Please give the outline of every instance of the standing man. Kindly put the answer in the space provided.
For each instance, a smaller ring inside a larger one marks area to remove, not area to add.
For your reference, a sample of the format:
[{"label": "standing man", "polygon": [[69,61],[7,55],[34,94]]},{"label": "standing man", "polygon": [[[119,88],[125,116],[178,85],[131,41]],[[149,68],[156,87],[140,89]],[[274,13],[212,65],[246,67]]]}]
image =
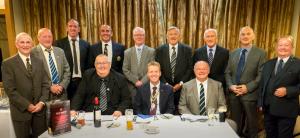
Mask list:
[{"label": "standing man", "polygon": [[76,111],[83,110],[89,112],[93,111],[94,107],[94,97],[98,97],[100,102],[100,106],[99,106],[101,110],[103,115],[113,115],[114,117],[118,117],[125,113],[125,109],[131,108],[131,98],[129,90],[127,85],[126,78],[121,74],[111,69],[111,63],[106,55],[101,54],[96,57],[95,62],[95,68],[88,69],[84,74],[83,79],[80,84],[71,104],[71,108],[72,110],[71,114],[74,115]]},{"label": "standing man", "polygon": [[134,104],[135,113],[138,114],[153,115],[160,114],[164,114],[168,113],[169,114],[173,114],[175,109],[174,104],[174,100],[172,88],[171,86],[160,82],[160,78],[161,74],[160,65],[158,62],[152,61],[147,65],[147,78],[148,76],[150,82],[145,83],[145,84],[138,88],[137,96],[136,96]]},{"label": "standing man", "polygon": [[5,60],[2,65],[3,86],[9,98],[10,104],[10,110],[13,124],[15,132],[17,138],[37,138],[41,134],[47,129],[46,122],[45,102],[48,100],[49,88],[50,86],[48,78],[45,74],[45,72],[42,61],[41,61],[35,56],[30,54],[33,43],[32,38],[26,33],[22,32],[17,35],[15,44],[18,51],[16,55]]},{"label": "standing man", "polygon": [[91,46],[89,56],[89,65],[90,67],[94,67],[94,62],[97,55],[102,54],[106,55],[111,63],[112,63],[112,69],[113,69],[118,72],[123,74],[122,68],[123,64],[124,56],[124,50],[125,50],[124,46],[115,42],[111,40],[112,35],[112,30],[110,26],[108,25],[101,25],[99,32],[101,37],[101,41]]},{"label": "standing man", "polygon": [[243,132],[244,128],[244,124],[248,124],[245,130],[249,130],[245,137],[253,138],[257,138],[258,129],[257,105],[258,91],[258,86],[261,76],[261,66],[265,61],[266,57],[266,53],[262,50],[254,46],[252,43],[255,37],[253,29],[247,26],[240,29],[239,38],[241,48],[236,49],[231,53],[229,58],[228,65],[225,72],[226,83],[229,89],[229,97],[232,119],[237,123],[238,129],[238,133],[240,136],[244,135]]},{"label": "standing man", "polygon": [[223,90],[222,84],[219,82],[209,78],[208,77],[209,71],[210,73],[209,64],[205,61],[197,61],[194,66],[194,73],[196,77],[196,78],[189,81],[183,84],[183,86],[179,104],[179,112],[182,114],[207,115],[207,111],[206,110],[210,108],[214,108],[217,111],[222,108],[226,110],[226,102]]},{"label": "standing man", "polygon": [[174,96],[175,114],[179,114],[178,110],[178,106],[179,102],[181,88],[183,83],[189,81],[191,77],[192,73],[192,51],[191,47],[181,43],[179,43],[180,36],[180,32],[178,28],[173,26],[168,28],[167,35],[167,39],[168,43],[161,46],[157,48],[156,53],[156,61],[160,63],[161,67],[162,74],[161,79],[163,82],[167,83],[173,87]]},{"label": "standing man", "polygon": [[210,72],[208,77],[212,79],[216,80],[222,83],[224,89],[225,88],[226,88],[225,74],[225,70],[227,66],[229,55],[229,51],[226,49],[217,44],[218,37],[216,29],[206,29],[204,33],[204,40],[206,44],[206,45],[196,50],[195,51],[193,59],[194,59],[194,63],[201,60],[208,62],[210,66]]},{"label": "standing man", "polygon": [[128,86],[132,96],[132,100],[134,101],[134,98],[136,94],[136,89],[144,84],[148,81],[147,75],[147,65],[149,62],[154,60],[155,56],[155,49],[151,48],[144,44],[145,42],[145,31],[143,28],[137,27],[133,29],[133,37],[135,44],[136,45],[132,47],[126,50],[125,49],[123,68],[123,72],[128,81],[129,81]]},{"label": "standing man", "polygon": [[270,60],[264,64],[262,73],[262,77],[260,82],[259,95],[258,105],[260,109],[264,114],[264,121],[267,137],[268,138],[293,138],[293,132],[297,117],[299,113],[299,104],[300,82],[300,60],[292,55],[293,49],[293,40],[291,36],[279,37],[276,48],[276,50],[278,57]]},{"label": "standing man", "polygon": [[55,41],[57,42],[53,45],[59,47],[64,50],[70,69],[71,74],[70,77],[70,81],[69,85],[67,89],[68,95],[68,100],[72,100],[73,97],[81,80],[82,76],[84,72],[88,67],[88,55],[89,47],[90,47],[89,43],[79,38],[79,34],[80,30],[79,22],[74,19],[70,19],[67,24],[67,30],[68,36],[62,39]]},{"label": "standing man", "polygon": [[51,84],[50,89],[50,95],[49,99],[52,100],[67,100],[67,88],[70,81],[70,75],[71,75],[69,66],[63,50],[61,48],[55,47],[52,46],[53,38],[51,30],[47,28],[43,28],[38,31],[38,39],[39,43],[36,47],[32,49],[32,54],[34,54],[38,57],[39,57],[41,61],[43,61],[45,71],[46,71],[49,78]]}]

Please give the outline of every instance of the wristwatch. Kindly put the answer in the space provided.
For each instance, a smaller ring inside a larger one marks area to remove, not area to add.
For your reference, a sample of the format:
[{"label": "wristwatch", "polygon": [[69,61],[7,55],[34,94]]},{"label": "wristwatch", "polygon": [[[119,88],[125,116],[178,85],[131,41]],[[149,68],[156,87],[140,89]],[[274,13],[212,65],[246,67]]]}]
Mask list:
[{"label": "wristwatch", "polygon": [[180,81],[179,85],[180,84],[181,87],[183,85],[183,81]]}]

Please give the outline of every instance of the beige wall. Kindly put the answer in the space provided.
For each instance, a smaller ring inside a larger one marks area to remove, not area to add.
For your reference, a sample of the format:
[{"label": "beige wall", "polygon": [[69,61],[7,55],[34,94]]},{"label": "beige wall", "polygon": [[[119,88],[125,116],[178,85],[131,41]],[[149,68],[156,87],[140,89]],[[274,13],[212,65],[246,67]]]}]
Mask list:
[{"label": "beige wall", "polygon": [[[299,51],[300,47],[299,49],[300,44],[297,44],[296,46],[297,39],[296,41],[297,35],[300,35],[300,34],[297,34],[298,28],[299,26],[298,25],[300,13],[300,0],[295,0],[295,4],[293,16],[292,26],[291,30],[291,34],[294,38],[294,52],[295,54],[297,48]],[[296,47],[297,46],[299,47]]]}]

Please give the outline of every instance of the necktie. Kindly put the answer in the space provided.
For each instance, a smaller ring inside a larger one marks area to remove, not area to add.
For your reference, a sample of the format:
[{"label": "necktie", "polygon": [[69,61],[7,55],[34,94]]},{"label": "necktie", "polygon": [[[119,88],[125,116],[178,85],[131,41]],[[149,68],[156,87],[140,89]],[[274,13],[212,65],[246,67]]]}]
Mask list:
[{"label": "necktie", "polygon": [[171,65],[172,79],[174,83],[175,72],[176,58],[176,51],[175,46],[172,47],[173,51],[171,57]]},{"label": "necktie", "polygon": [[210,67],[212,65],[213,59],[213,52],[212,54],[213,50],[213,49],[210,48],[209,51],[208,59]]},{"label": "necktie", "polygon": [[247,51],[248,50],[244,49],[243,48],[242,53],[240,57],[240,61],[239,59],[237,70],[236,77],[236,83],[239,84],[240,84],[240,82],[241,74],[242,74],[245,63],[245,55]]},{"label": "necktie", "polygon": [[74,39],[72,39],[73,53],[74,68],[75,74],[78,74],[78,65],[77,58],[76,45],[75,44],[76,40]]},{"label": "necktie", "polygon": [[151,102],[150,115],[156,115],[157,105],[157,90],[156,92],[157,88],[158,87],[153,86],[155,87],[152,88],[153,90],[151,97]]},{"label": "necktie", "polygon": [[276,75],[281,72],[281,71],[283,67],[283,60],[281,58],[277,67],[277,69],[275,75]]},{"label": "necktie", "polygon": [[108,52],[107,48],[108,44],[105,44],[104,51],[103,53],[107,56],[108,56]]},{"label": "necktie", "polygon": [[107,109],[107,100],[106,89],[105,80],[103,79],[101,80],[100,93],[100,108],[103,112],[104,111]]},{"label": "necktie", "polygon": [[59,78],[57,70],[55,66],[54,61],[51,55],[51,50],[53,49],[46,49],[46,50],[49,54],[49,64],[51,72],[51,79],[53,84],[58,84],[59,82]]},{"label": "necktie", "polygon": [[32,73],[32,66],[29,61],[31,60],[28,58],[26,58],[26,68],[29,74],[31,75]]},{"label": "necktie", "polygon": [[138,64],[139,66],[140,62],[142,50],[141,48],[137,48],[137,55]]},{"label": "necktie", "polygon": [[202,83],[200,83],[200,96],[199,103],[200,115],[206,115],[205,103],[205,99],[204,88]]}]

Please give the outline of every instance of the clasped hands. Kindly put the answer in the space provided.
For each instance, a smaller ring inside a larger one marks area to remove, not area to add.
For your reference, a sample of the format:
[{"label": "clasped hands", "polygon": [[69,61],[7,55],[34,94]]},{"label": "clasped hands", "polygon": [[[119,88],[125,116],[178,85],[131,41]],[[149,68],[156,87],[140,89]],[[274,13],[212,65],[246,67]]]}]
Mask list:
[{"label": "clasped hands", "polygon": [[247,86],[243,84],[241,85],[232,85],[230,86],[230,90],[236,94],[236,96],[240,96],[246,94],[248,91],[247,87],[245,87]]},{"label": "clasped hands", "polygon": [[44,104],[41,102],[40,102],[36,104],[35,105],[31,104],[28,106],[27,110],[32,113],[34,113],[38,112],[43,108]]},{"label": "clasped hands", "polygon": [[50,88],[50,91],[55,94],[58,95],[62,93],[64,88],[61,86],[57,84],[52,84]]}]

